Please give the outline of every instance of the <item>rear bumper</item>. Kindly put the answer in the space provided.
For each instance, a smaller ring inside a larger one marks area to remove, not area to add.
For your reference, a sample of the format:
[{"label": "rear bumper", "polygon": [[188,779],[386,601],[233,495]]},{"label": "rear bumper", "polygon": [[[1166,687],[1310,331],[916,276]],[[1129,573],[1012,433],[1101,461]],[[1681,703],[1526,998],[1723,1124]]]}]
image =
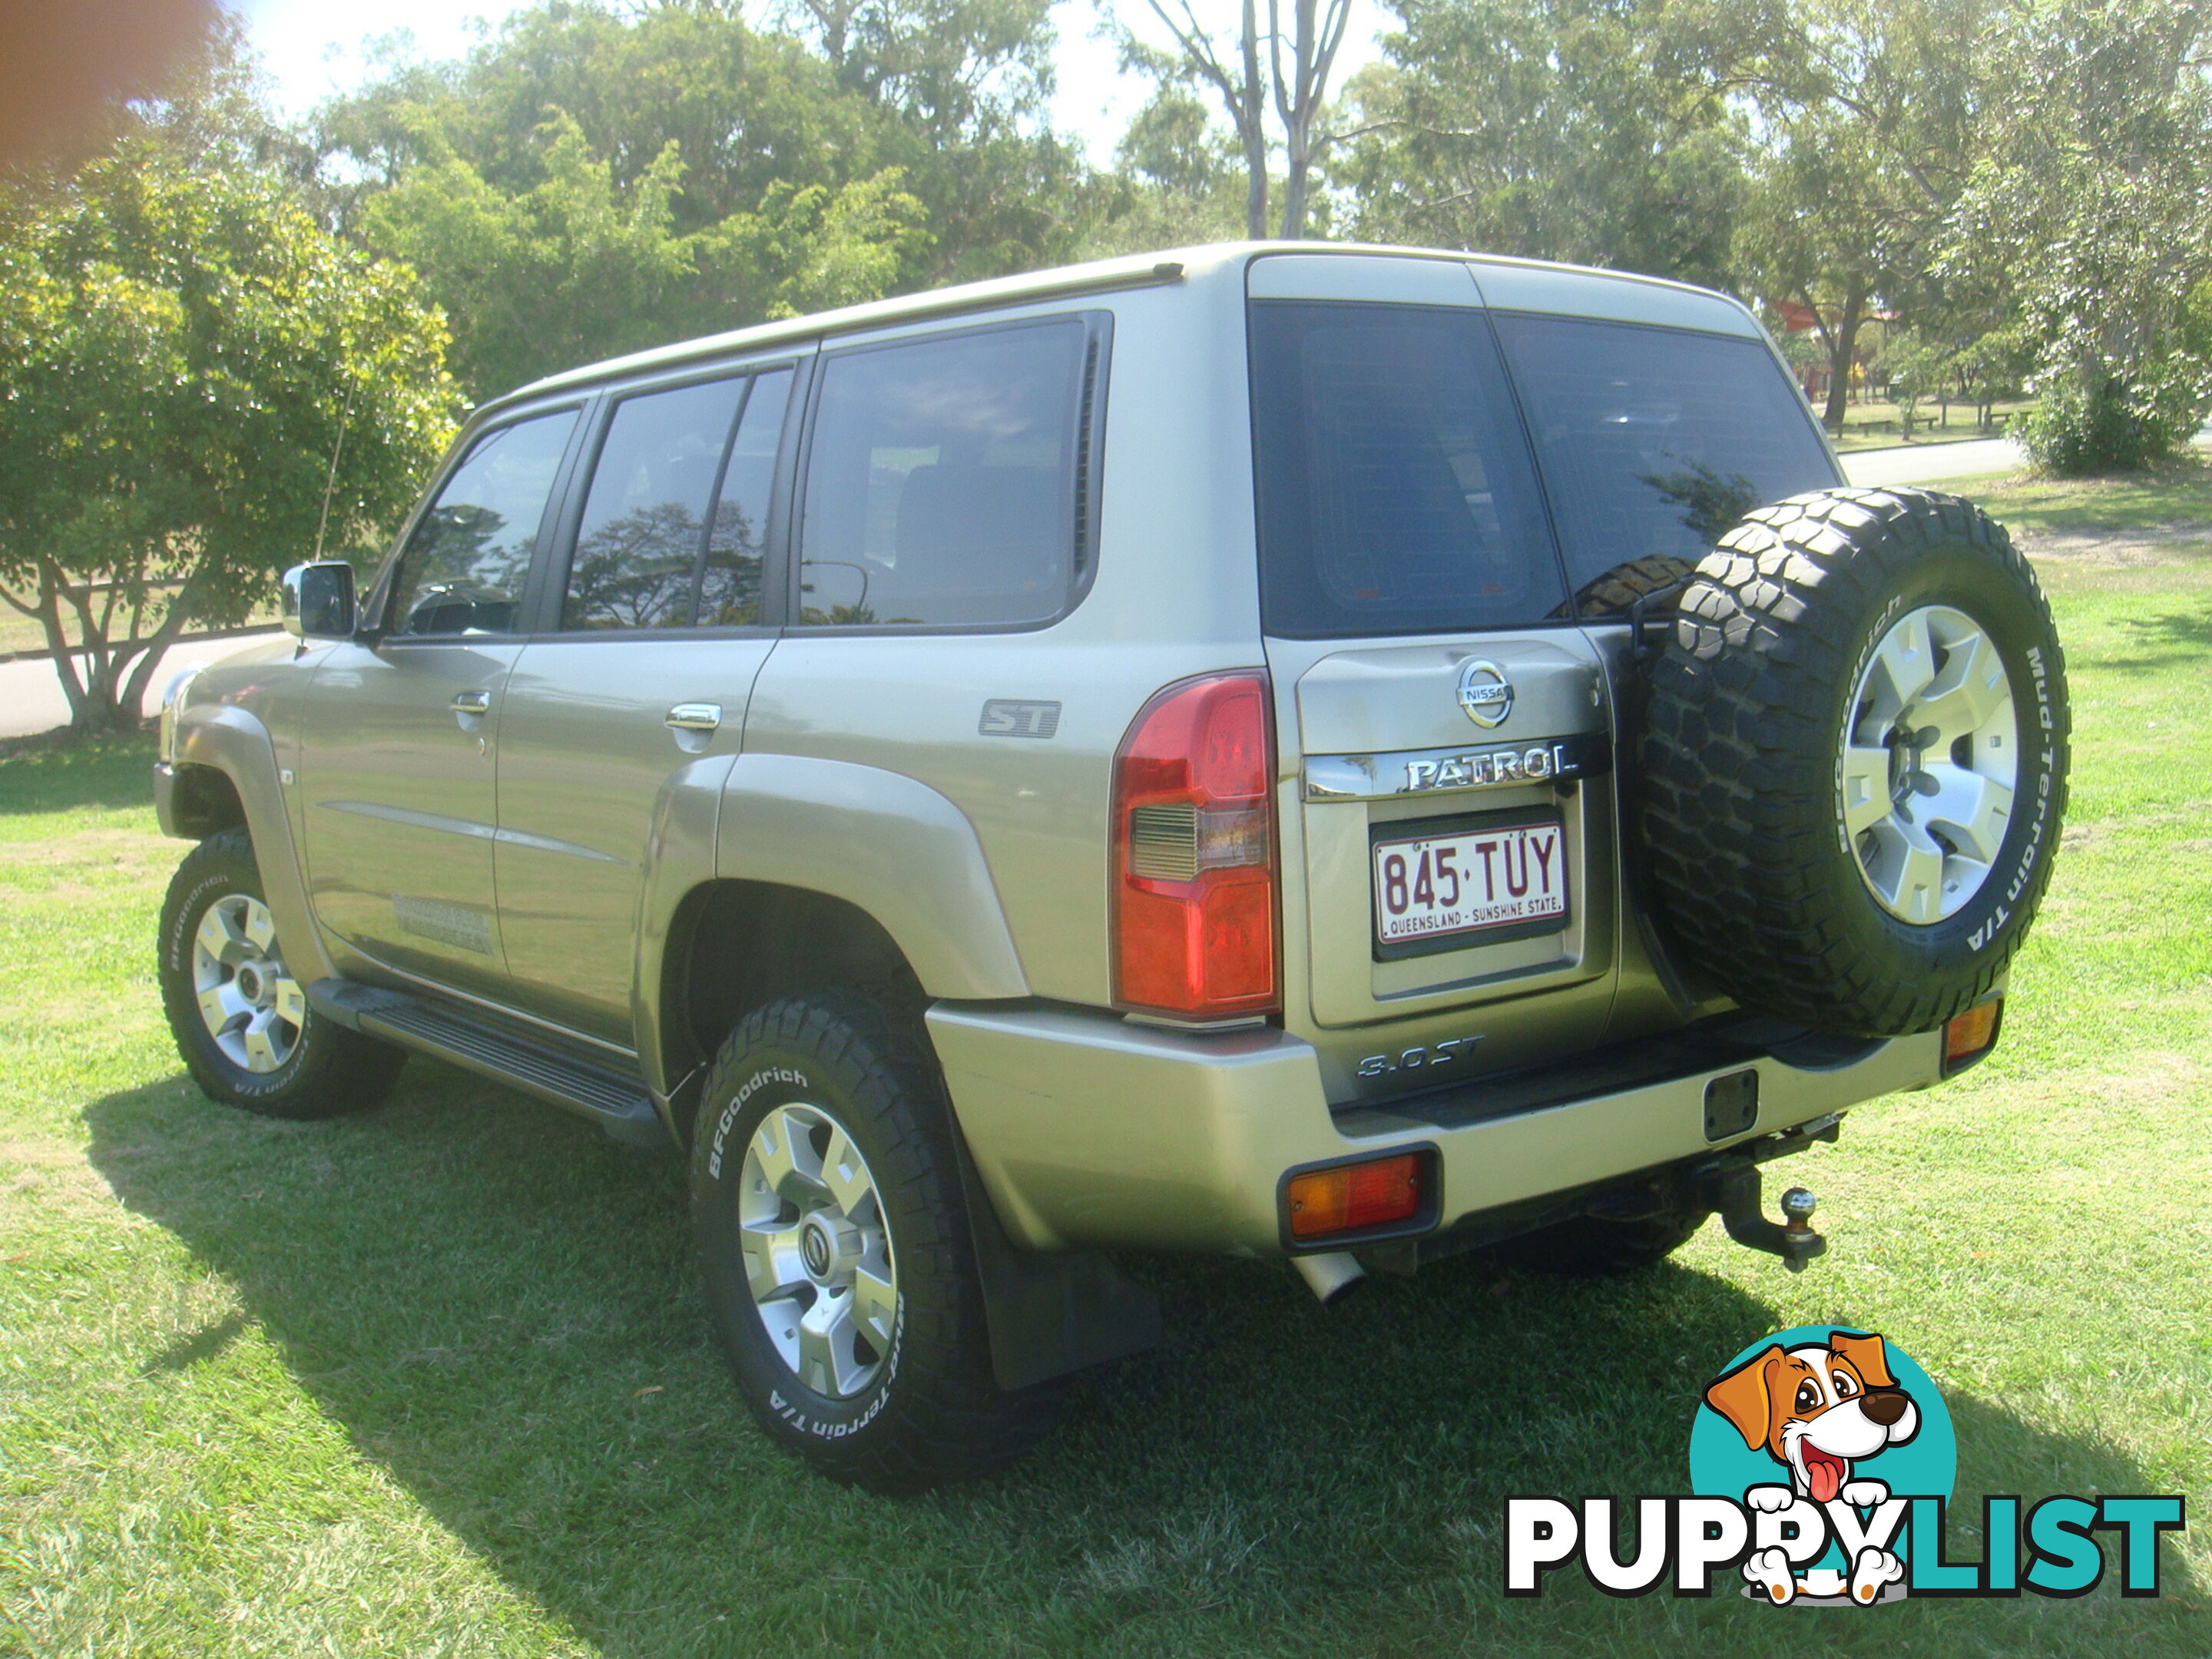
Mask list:
[{"label": "rear bumper", "polygon": [[[1924,1087],[1939,1080],[1941,1032],[1865,1046],[1835,1063],[1796,1064],[1765,1053],[1643,1085],[1486,1115],[1463,1096],[1437,1111],[1429,1101],[1331,1114],[1314,1049],[1300,1039],[1271,1029],[1202,1037],[1141,1027],[1104,1014],[939,1004],[927,1021],[975,1164],[1012,1239],[1030,1250],[1125,1247],[1266,1255],[1285,1254],[1277,1195],[1290,1169],[1405,1148],[1434,1148],[1440,1188],[1431,1230],[1441,1232],[1483,1212],[1733,1147],[1893,1091]],[[1758,1074],[1757,1116],[1738,1132],[1708,1139],[1706,1084],[1754,1068]]]}]

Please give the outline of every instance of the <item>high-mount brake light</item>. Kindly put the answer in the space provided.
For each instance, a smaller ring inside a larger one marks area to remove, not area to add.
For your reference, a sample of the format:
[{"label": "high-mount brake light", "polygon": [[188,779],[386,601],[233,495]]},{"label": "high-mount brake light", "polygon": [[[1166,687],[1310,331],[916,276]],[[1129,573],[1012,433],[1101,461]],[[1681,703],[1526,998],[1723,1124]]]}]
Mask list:
[{"label": "high-mount brake light", "polygon": [[1140,711],[1116,755],[1113,781],[1114,996],[1123,1007],[1193,1020],[1249,1017],[1278,1008],[1278,876],[1272,800],[1273,750],[1268,683],[1261,672],[1247,671],[1200,677],[1165,688]]}]

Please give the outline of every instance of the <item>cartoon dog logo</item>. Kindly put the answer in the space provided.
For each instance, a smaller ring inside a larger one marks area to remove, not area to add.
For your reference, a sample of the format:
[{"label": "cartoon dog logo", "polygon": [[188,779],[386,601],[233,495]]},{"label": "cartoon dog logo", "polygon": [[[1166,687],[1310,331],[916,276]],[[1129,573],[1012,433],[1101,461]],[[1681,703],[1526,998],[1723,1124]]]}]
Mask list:
[{"label": "cartoon dog logo", "polygon": [[[1873,1509],[1890,1498],[1886,1482],[1854,1475],[1855,1465],[1912,1438],[1920,1427],[1920,1410],[1892,1376],[1882,1337],[1837,1331],[1826,1342],[1790,1347],[1771,1346],[1707,1386],[1705,1401],[1737,1429],[1748,1449],[1762,1449],[1790,1473],[1790,1485],[1753,1486],[1744,1498],[1753,1510],[1778,1514],[1802,1498],[1823,1506],[1839,1498],[1854,1509]],[[1796,1577],[1782,1548],[1756,1550],[1742,1568],[1746,1579],[1781,1605],[1801,1595],[1826,1597],[1846,1593],[1859,1605],[1871,1604],[1887,1583],[1903,1577],[1903,1564],[1886,1548],[1862,1548],[1846,1576],[1830,1570]]]}]

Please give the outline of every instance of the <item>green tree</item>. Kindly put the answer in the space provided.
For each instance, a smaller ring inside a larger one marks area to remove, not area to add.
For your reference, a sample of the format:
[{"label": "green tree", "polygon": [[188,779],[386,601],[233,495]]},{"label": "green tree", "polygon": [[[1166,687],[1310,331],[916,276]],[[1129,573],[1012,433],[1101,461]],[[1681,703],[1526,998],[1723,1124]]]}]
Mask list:
[{"label": "green tree", "polygon": [[1256,240],[1270,234],[1271,153],[1279,142],[1285,157],[1279,235],[1299,240],[1311,234],[1320,165],[1339,136],[1324,130],[1332,76],[1350,21],[1352,0],[1243,0],[1236,28],[1224,34],[1207,27],[1189,0],[1146,0],[1152,15],[1173,41],[1170,48],[1153,47],[1124,23],[1116,29],[1124,64],[1154,76],[1164,94],[1200,88],[1219,104],[1243,161],[1245,186],[1245,234]]},{"label": "green tree", "polygon": [[1911,328],[1896,330],[1886,342],[1873,367],[1887,385],[1891,398],[1899,410],[1900,437],[1910,442],[1920,404],[1941,393],[1952,374],[1954,352],[1931,343]]},{"label": "green tree", "polygon": [[368,246],[414,262],[453,322],[456,374],[479,397],[577,360],[756,321],[797,305],[871,300],[890,292],[1024,269],[1070,253],[1107,203],[1104,190],[1036,120],[1048,89],[1051,33],[1044,0],[823,0],[791,13],[815,40],[748,25],[733,7],[669,0],[632,9],[543,0],[457,63],[392,65],[376,84],[324,110],[318,118],[336,216]]},{"label": "green tree", "polygon": [[1133,118],[1116,151],[1117,187],[1079,249],[1081,258],[1103,258],[1155,249],[1234,240],[1245,232],[1245,179],[1237,153],[1216,126],[1206,105],[1187,88],[1171,83],[1160,87]]},{"label": "green tree", "polygon": [[2034,343],[2036,409],[2025,429],[2031,453],[2051,471],[2072,474],[2136,465],[2173,451],[2197,432],[2212,394],[2212,350],[2194,321],[2190,299],[2212,275],[2212,94],[2203,67],[2212,52],[2212,0],[2021,0],[1998,32],[1986,136],[1953,226],[1946,264],[1961,276],[2007,282],[2017,295],[2024,331]]},{"label": "green tree", "polygon": [[372,262],[319,227],[284,179],[243,163],[234,147],[193,139],[202,107],[185,120],[141,124],[69,177],[13,180],[0,200],[0,598],[41,625],[77,729],[104,729],[134,720],[158,656],[187,624],[234,624],[270,595],[274,573],[325,544],[343,550],[392,522],[450,434],[455,398],[441,364],[445,333],[405,268]]},{"label": "green tree", "polygon": [[1641,0],[1392,0],[1403,27],[1383,41],[1388,64],[1355,79],[1350,122],[1364,130],[1346,173],[1358,192],[1358,229],[1364,235],[1624,268],[1716,284],[1728,281],[1731,232],[1742,196],[1747,131],[1729,100],[1770,46],[1776,28],[1761,0],[1726,6]]},{"label": "green tree", "polygon": [[1839,431],[1861,328],[1878,301],[1953,335],[1958,313],[1987,304],[1969,282],[1946,285],[1936,266],[1948,219],[1965,188],[1989,71],[1984,42],[1998,0],[1808,0],[1794,7],[1745,88],[1758,113],[1753,180],[1733,252],[1739,280],[1769,300],[1796,300],[1813,311],[1830,362],[1826,422]]},{"label": "green tree", "polygon": [[1977,424],[1986,430],[1992,425],[1991,406],[1999,400],[2020,397],[2033,368],[2033,352],[2014,328],[2001,326],[1978,336],[1963,347],[1955,361],[1960,394],[1976,407]]}]

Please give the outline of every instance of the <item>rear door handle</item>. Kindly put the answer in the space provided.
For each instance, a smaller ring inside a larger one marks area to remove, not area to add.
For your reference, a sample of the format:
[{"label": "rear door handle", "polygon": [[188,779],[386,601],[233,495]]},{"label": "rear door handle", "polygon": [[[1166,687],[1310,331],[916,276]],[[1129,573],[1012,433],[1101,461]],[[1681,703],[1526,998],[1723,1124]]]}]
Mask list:
[{"label": "rear door handle", "polygon": [[668,711],[664,723],[672,729],[706,732],[711,732],[718,729],[721,720],[722,711],[720,704],[703,702],[687,702],[676,705]]},{"label": "rear door handle", "polygon": [[490,694],[484,690],[467,690],[454,694],[449,706],[452,712],[458,715],[469,716],[483,715],[488,712],[490,702]]}]

